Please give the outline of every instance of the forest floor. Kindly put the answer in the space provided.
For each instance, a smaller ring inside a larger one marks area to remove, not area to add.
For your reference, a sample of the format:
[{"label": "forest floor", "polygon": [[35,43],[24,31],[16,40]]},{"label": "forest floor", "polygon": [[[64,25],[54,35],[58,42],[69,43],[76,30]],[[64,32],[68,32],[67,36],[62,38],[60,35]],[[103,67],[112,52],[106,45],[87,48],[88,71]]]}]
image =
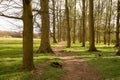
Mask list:
[{"label": "forest floor", "polygon": [[[0,38],[0,80],[101,80],[120,80],[120,56],[116,56],[117,48],[114,47],[114,44],[108,45],[106,45],[102,43],[96,44],[96,48],[102,52],[89,52],[87,51],[89,47],[89,43],[87,41],[85,47],[81,47],[81,43],[77,42],[77,40],[75,44],[71,44],[71,48],[66,48],[66,43],[64,42],[56,44],[55,43],[51,43],[51,46],[55,52],[55,54],[48,54],[50,53],[42,54],[37,54],[36,52],[39,47],[40,42],[39,39],[34,39],[34,60],[35,70],[31,71],[23,71],[21,70],[22,60],[22,55],[23,57],[22,50],[22,39],[20,38]],[[61,68],[56,68],[50,64],[54,62],[57,62],[61,63],[63,67]],[[102,55],[103,56],[98,56],[98,54]]]},{"label": "forest floor", "polygon": [[65,42],[63,42],[59,43],[53,50],[55,51],[56,56],[57,56],[62,60],[63,64],[63,69],[65,70],[65,74],[63,78],[60,80],[102,80],[101,76],[97,73],[97,71],[88,64],[87,61],[85,61],[82,57],[77,55],[78,54],[72,55],[69,54],[71,53],[62,50],[62,49],[65,44]]}]

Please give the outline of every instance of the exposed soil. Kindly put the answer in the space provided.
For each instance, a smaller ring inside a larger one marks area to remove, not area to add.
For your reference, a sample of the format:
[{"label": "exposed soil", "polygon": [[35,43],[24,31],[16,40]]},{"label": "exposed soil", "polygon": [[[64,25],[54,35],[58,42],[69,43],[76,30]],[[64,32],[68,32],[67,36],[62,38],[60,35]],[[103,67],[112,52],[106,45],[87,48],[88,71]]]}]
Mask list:
[{"label": "exposed soil", "polygon": [[[95,69],[90,66],[85,60],[76,54],[77,55],[70,55],[70,52],[65,52],[67,51],[62,50],[62,48],[65,44],[65,42],[60,42],[54,49],[53,47],[53,51],[54,51],[56,56],[60,58],[63,62],[62,68],[65,70],[65,74],[63,78],[59,80],[102,80],[101,76],[97,73]],[[47,65],[43,64],[45,65],[41,65],[41,67],[36,70],[35,69],[35,74],[36,72],[39,76],[37,79],[38,80],[40,79],[40,76],[42,74],[44,70],[44,67]]]},{"label": "exposed soil", "polygon": [[65,45],[65,42],[63,42],[59,43],[53,50],[55,51],[56,56],[58,56],[63,62],[63,68],[66,72],[64,76],[61,80],[102,80],[102,79],[98,73],[97,74],[96,70],[91,67],[84,59],[79,56],[75,55],[73,56],[69,55],[69,52],[61,51],[63,46]]}]

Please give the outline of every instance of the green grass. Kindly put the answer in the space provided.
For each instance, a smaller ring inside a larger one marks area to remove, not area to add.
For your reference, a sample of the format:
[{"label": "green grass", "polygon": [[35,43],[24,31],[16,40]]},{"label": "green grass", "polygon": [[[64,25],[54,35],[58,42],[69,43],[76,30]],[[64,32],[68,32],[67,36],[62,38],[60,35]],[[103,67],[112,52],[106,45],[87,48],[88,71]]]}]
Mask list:
[{"label": "green grass", "polygon": [[[64,70],[60,68],[54,68],[50,66],[49,66],[44,69],[46,69],[42,76],[42,79],[40,80],[58,80],[63,77],[64,73]],[[58,74],[59,74],[59,75],[58,76]]]},{"label": "green grass", "polygon": [[[97,49],[101,51],[102,52],[87,52],[89,45],[88,47],[88,42],[86,46],[87,47],[81,47],[81,44],[77,43],[76,44],[72,44],[72,46],[73,47],[69,48],[64,47],[64,50],[71,51],[70,53],[71,55],[75,55],[76,54],[72,52],[75,52],[88,61],[89,64],[97,70],[99,74],[103,77],[104,80],[120,80],[120,57],[119,57],[115,55],[117,50],[117,49],[113,47],[115,45],[110,45],[110,46],[102,44],[98,44],[96,45]],[[0,80],[37,80],[40,76],[34,73],[30,72],[23,71],[21,70],[22,60],[22,39],[14,38],[0,38]],[[64,74],[64,70],[59,68],[54,68],[48,65],[52,62],[56,61],[61,62],[58,58],[53,55],[47,54],[34,54],[34,63],[37,69],[40,65],[44,64],[48,64],[47,65],[44,69],[44,71],[40,79],[41,80],[57,80],[61,78]],[[34,39],[34,52],[36,52],[39,47],[40,43],[39,39]],[[97,54],[102,54],[102,57],[98,57]],[[51,43],[51,44],[53,48],[56,44]]]},{"label": "green grass", "polygon": [[[55,68],[50,66],[51,63],[54,62],[58,62],[62,64],[61,60],[59,58],[55,58],[50,60],[49,59],[48,64],[49,66],[46,67],[44,73],[43,72],[41,80],[58,80],[64,76],[64,70],[61,68]],[[59,75],[58,76],[58,74],[59,74]]]},{"label": "green grass", "polygon": [[[37,78],[40,77],[36,74],[31,72],[23,71],[21,70],[22,62],[22,39],[18,38],[0,38],[0,80],[37,80],[35,79],[42,80]],[[54,56],[55,55],[46,54],[34,54],[34,63],[36,68],[37,68],[41,65],[44,64],[49,64],[47,63],[52,60],[53,61],[57,59],[57,61],[61,61]],[[45,79],[44,79],[46,75],[48,79],[49,78],[60,78],[60,76],[63,71],[62,69],[56,69],[55,67],[55,69],[51,67],[48,65],[48,66],[44,68],[46,68],[44,74],[42,75],[43,77],[43,80],[47,80]],[[39,39],[34,39],[34,52],[36,52],[36,51],[39,47],[40,43]],[[51,43],[51,44],[53,48],[56,44]],[[50,74],[45,73],[48,71],[50,72],[48,73]],[[52,70],[53,71],[50,71],[48,70]],[[54,75],[55,73],[55,77]]]},{"label": "green grass", "polygon": [[[115,46],[112,44],[110,46],[102,44],[96,44],[97,49],[101,51],[102,52],[89,52],[87,51],[89,47],[88,44],[88,42],[86,46],[87,47],[81,47],[81,44],[79,43],[75,43],[77,44],[72,44],[72,47],[70,48],[66,48],[66,46],[64,46],[64,50],[65,50],[69,51],[71,55],[75,55],[76,53],[85,59],[86,59],[87,62],[98,71],[98,72],[103,78],[103,80],[120,80],[120,57],[115,55],[117,54],[116,53],[117,49],[113,47]],[[103,55],[100,57],[97,55],[99,54]]]}]

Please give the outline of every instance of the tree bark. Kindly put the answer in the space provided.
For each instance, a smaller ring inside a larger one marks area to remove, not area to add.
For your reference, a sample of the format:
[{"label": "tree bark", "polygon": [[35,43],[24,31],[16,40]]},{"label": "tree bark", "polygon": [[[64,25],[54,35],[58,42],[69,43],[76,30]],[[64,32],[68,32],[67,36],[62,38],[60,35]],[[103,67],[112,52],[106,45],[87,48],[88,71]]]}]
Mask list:
[{"label": "tree bark", "polygon": [[40,46],[37,52],[40,53],[54,53],[51,48],[50,44],[49,35],[50,31],[50,27],[49,14],[49,5],[48,7],[49,0],[40,0],[41,10],[42,11],[41,16],[41,22],[42,20],[41,24],[42,22],[41,33],[41,41]]},{"label": "tree bark", "polygon": [[95,43],[94,30],[94,23],[93,10],[93,0],[89,0],[89,50],[87,51],[97,51],[96,46],[95,48]]},{"label": "tree bark", "polygon": [[83,35],[82,42],[82,47],[85,47],[85,33],[86,35],[85,30],[85,0],[82,0],[83,7],[82,16],[83,16],[82,21],[83,30],[82,37]]},{"label": "tree bark", "polygon": [[69,18],[69,12],[67,0],[65,0],[65,6],[66,10],[65,8],[66,12],[65,10],[66,14],[67,24],[67,48],[70,48],[71,46],[71,42],[70,31]]},{"label": "tree bark", "polygon": [[104,44],[108,43],[107,42],[107,38],[106,40],[107,36],[106,38],[107,33],[107,29],[108,17],[108,5],[106,11],[106,16],[104,29]]},{"label": "tree bark", "polygon": [[56,30],[55,23],[56,25],[55,18],[55,2],[56,1],[52,0],[53,6],[53,43],[57,43],[56,38]]},{"label": "tree bark", "polygon": [[[119,43],[119,47],[118,51],[116,55],[119,55],[120,57],[120,41]],[[119,14],[120,15],[120,0],[118,0],[118,4],[119,10],[118,12]],[[120,23],[118,21],[118,26],[120,26]],[[119,17],[118,15],[119,19],[120,19],[120,16]]]},{"label": "tree bark", "polygon": [[120,12],[119,14],[120,10],[120,4],[119,0],[118,0],[117,11],[117,15],[116,28],[116,42],[115,47],[118,47],[119,45],[119,34],[120,30],[119,32],[120,27],[119,22],[120,16]]},{"label": "tree bark", "polygon": [[99,43],[100,37],[100,0],[98,0],[98,4],[96,14],[96,16],[99,16],[95,19],[97,19],[96,22],[96,43]]},{"label": "tree bark", "polygon": [[62,24],[61,26],[62,21],[61,20],[62,15],[61,11],[62,13],[61,8],[61,0],[60,2],[60,10],[58,10],[59,14],[59,24],[58,29],[59,27],[59,33],[58,42],[61,42],[62,34],[62,27],[61,29]]},{"label": "tree bark", "polygon": [[82,18],[80,16],[79,20],[80,18],[79,22],[79,25],[78,36],[79,43],[83,42],[82,41],[82,26],[80,24],[82,24]]},{"label": "tree bark", "polygon": [[23,0],[23,27],[24,25],[23,30],[23,63],[22,68],[25,70],[32,70],[34,68],[33,59],[33,23],[32,8],[32,0]]},{"label": "tree bark", "polygon": [[108,45],[110,45],[111,39],[111,18],[112,14],[111,16],[112,12],[112,0],[110,0],[109,5],[109,15],[108,28]]},{"label": "tree bark", "polygon": [[57,38],[59,43],[60,41],[60,32],[59,25],[60,27],[59,23],[60,25],[59,18],[59,12],[58,8],[59,10],[58,6],[59,8],[58,4],[58,0],[57,2],[57,8],[56,6],[57,10],[56,9],[57,17]]},{"label": "tree bark", "polygon": [[119,44],[119,48],[117,53],[115,54],[119,56],[120,56],[120,42]]},{"label": "tree bark", "polygon": [[74,24],[73,37],[73,42],[75,45],[76,37],[76,0],[74,0],[74,4],[75,2],[74,7],[75,5],[74,12]]}]

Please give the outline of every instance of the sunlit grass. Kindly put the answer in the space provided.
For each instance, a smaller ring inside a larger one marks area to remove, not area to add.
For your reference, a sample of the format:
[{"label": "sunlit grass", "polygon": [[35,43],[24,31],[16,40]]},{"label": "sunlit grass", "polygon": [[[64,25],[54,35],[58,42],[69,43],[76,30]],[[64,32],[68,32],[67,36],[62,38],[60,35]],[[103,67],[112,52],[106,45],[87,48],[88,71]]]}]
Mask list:
[{"label": "sunlit grass", "polygon": [[[23,57],[22,48],[22,39],[20,38],[0,38],[0,80],[36,80],[39,76],[37,74],[30,72],[26,72],[22,71],[21,66],[22,68],[22,55]],[[44,64],[48,64],[49,61],[52,60],[56,59],[58,57],[53,56],[55,55],[47,54],[36,54],[37,49],[38,49],[40,44],[40,40],[38,39],[34,39],[34,63],[36,68],[40,67],[40,65]],[[49,73],[49,75],[53,74],[55,72],[56,75],[59,75],[62,71],[63,73],[63,71],[58,69],[54,69],[54,72],[53,73]],[[53,48],[56,44],[51,43],[51,44]],[[48,66],[49,71],[52,68]],[[52,76],[51,78],[56,78],[56,76]],[[44,77],[47,76],[45,72],[45,76],[43,75]],[[56,71],[59,72],[60,72],[60,73],[56,73]]]},{"label": "sunlit grass", "polygon": [[[98,72],[104,79],[105,80],[120,80],[120,57],[119,57],[115,55],[117,50],[116,47],[115,49],[113,44],[110,45],[110,46],[102,44],[96,44],[97,49],[101,51],[102,52],[88,52],[89,45],[90,44],[86,43],[86,47],[81,47],[81,44],[77,42],[76,44],[72,44],[72,47],[67,49],[65,45],[63,49],[69,51],[71,55],[75,55],[74,51],[75,52],[77,52],[82,58],[86,59],[91,66],[95,68]],[[25,72],[21,70],[22,62],[22,39],[18,38],[0,38],[0,80],[36,80],[39,76],[31,72]],[[49,64],[52,61],[59,61],[59,59],[53,55],[49,54],[36,54],[37,49],[38,49],[40,44],[40,40],[38,39],[34,39],[34,63],[36,68],[37,68],[42,64],[47,64],[48,66],[44,68],[46,69],[45,70],[40,80],[56,80],[64,75],[63,74],[64,71],[61,69],[54,68],[49,66]],[[54,44],[51,42],[52,47],[53,47],[57,44]],[[102,56],[100,57],[96,54],[101,54]]]},{"label": "sunlit grass", "polygon": [[[60,80],[60,78],[64,76],[64,70],[60,68],[54,68],[50,66],[49,66],[45,68],[45,72],[43,73],[42,78],[41,80]],[[59,74],[59,75],[58,76],[58,74]]]}]

